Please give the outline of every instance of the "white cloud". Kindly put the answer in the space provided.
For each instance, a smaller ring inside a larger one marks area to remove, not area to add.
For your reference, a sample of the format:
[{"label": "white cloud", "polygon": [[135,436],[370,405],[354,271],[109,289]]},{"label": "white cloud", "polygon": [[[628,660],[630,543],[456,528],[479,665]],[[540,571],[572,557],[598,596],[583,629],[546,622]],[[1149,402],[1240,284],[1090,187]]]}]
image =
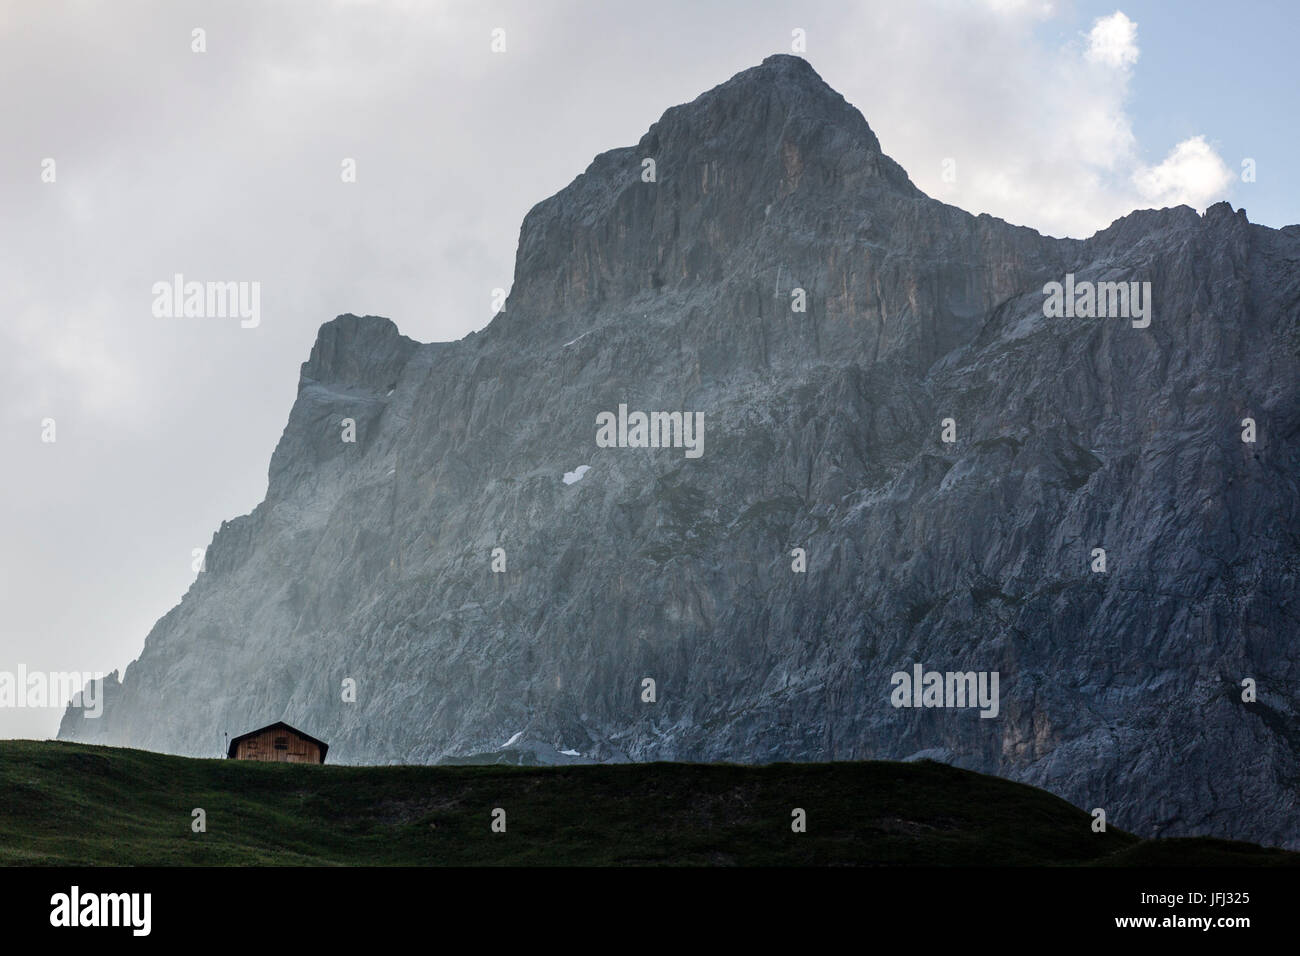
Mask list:
[{"label": "white cloud", "polygon": [[[1232,178],[1222,175],[1226,167],[1202,136],[1178,144],[1163,162],[1150,167],[1143,155],[1162,155],[1170,145],[1142,146],[1129,106],[1140,51],[1136,23],[1121,11],[1097,18],[1071,41],[1054,41],[1042,5],[995,3],[995,7],[927,2],[910,6],[906,18],[889,8],[863,8],[857,25],[834,39],[839,48],[822,74],[865,114],[885,149],[925,192],[974,213],[986,213],[1057,236],[1087,237],[1137,208],[1185,203],[1200,208],[1223,197]],[[1063,13],[1051,10],[1051,20],[1062,19]]]},{"label": "white cloud", "polygon": [[1151,204],[1158,206],[1185,204],[1201,209],[1222,198],[1225,191],[1234,178],[1234,173],[1206,142],[1203,136],[1197,136],[1180,142],[1159,165],[1141,167],[1133,174],[1133,181],[1141,195]]},{"label": "white cloud", "polygon": [[1055,4],[1047,0],[983,0],[987,7],[996,14],[1021,15],[1029,14],[1041,18],[1051,17],[1055,9]]},{"label": "white cloud", "polygon": [[1137,62],[1140,53],[1137,41],[1137,24],[1119,10],[1109,16],[1096,19],[1088,36],[1088,47],[1085,54],[1086,60],[1117,68],[1126,67]]}]

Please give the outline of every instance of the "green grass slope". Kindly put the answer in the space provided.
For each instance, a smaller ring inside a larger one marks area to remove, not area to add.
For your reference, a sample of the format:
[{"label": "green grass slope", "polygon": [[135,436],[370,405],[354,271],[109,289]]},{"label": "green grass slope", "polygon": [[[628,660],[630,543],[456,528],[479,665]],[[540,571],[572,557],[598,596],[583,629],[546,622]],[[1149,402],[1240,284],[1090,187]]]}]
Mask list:
[{"label": "green grass slope", "polygon": [[[658,763],[547,768],[498,766],[309,766],[185,758],[149,752],[54,742],[0,741],[0,863],[15,865],[933,865],[1004,865],[1297,864],[1300,855],[1219,840],[1144,841],[1116,829],[1093,834],[1089,815],[1043,790],[938,764],[877,762],[749,766]],[[492,833],[489,823],[494,807],[506,810],[506,833]],[[791,832],[791,810],[806,810],[807,833]],[[205,810],[207,833],[191,832],[192,810]]]}]

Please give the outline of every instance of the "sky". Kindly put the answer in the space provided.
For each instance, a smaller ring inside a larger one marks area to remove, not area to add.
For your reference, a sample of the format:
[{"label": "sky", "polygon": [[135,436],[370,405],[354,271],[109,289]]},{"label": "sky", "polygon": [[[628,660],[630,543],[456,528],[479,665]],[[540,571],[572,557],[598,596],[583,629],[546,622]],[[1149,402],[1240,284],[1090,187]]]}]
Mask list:
[{"label": "sky", "polygon": [[[1300,15],[1290,3],[929,1],[891,3],[568,0],[512,2],[248,2],[0,0],[0,290],[0,434],[5,492],[0,499],[0,673],[109,672],[135,659],[152,624],[177,602],[196,576],[195,559],[222,521],[250,511],[266,493],[267,467],[295,396],[299,370],[322,323],[343,312],[386,315],[419,341],[455,340],[491,321],[494,290],[509,287],[520,222],[530,207],[568,184],[601,151],[634,143],[661,114],[774,53],[799,52],[865,116],[886,150],[930,196],[1054,235],[1085,237],[1135,208],[1228,201],[1270,227],[1300,222],[1298,83],[1293,47]],[[174,277],[260,284],[260,321],[156,315],[154,284]],[[62,709],[0,705],[0,737],[52,737]]]}]

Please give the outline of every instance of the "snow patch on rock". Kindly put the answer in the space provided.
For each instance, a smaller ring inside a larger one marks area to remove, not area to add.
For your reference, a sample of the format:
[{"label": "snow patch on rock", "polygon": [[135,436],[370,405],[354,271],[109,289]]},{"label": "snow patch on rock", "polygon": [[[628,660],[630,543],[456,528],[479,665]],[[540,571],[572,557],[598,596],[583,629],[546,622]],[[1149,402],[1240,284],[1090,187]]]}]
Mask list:
[{"label": "snow patch on rock", "polygon": [[582,465],[577,467],[574,471],[564,473],[562,481],[568,486],[579,481],[583,478],[586,472],[590,470],[590,466],[586,465]]}]

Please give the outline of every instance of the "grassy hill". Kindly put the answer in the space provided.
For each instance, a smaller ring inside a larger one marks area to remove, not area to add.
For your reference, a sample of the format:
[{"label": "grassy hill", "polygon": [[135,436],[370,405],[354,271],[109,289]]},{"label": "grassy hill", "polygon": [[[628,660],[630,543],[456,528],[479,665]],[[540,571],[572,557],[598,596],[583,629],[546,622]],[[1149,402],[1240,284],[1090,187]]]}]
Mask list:
[{"label": "grassy hill", "polygon": [[[1210,839],[1144,841],[1112,827],[1105,835],[1090,831],[1091,816],[1043,790],[938,764],[880,762],[770,765],[759,767],[667,763],[546,768],[501,766],[308,766],[184,758],[141,751],[54,742],[0,741],[0,864],[256,865],[614,865],[1035,864],[1102,865],[1300,864],[1300,854]],[[791,810],[799,806],[807,813],[807,833],[791,832]],[[489,822],[494,808],[506,810],[507,833],[492,833]],[[206,810],[207,833],[191,832],[193,809]]]}]

